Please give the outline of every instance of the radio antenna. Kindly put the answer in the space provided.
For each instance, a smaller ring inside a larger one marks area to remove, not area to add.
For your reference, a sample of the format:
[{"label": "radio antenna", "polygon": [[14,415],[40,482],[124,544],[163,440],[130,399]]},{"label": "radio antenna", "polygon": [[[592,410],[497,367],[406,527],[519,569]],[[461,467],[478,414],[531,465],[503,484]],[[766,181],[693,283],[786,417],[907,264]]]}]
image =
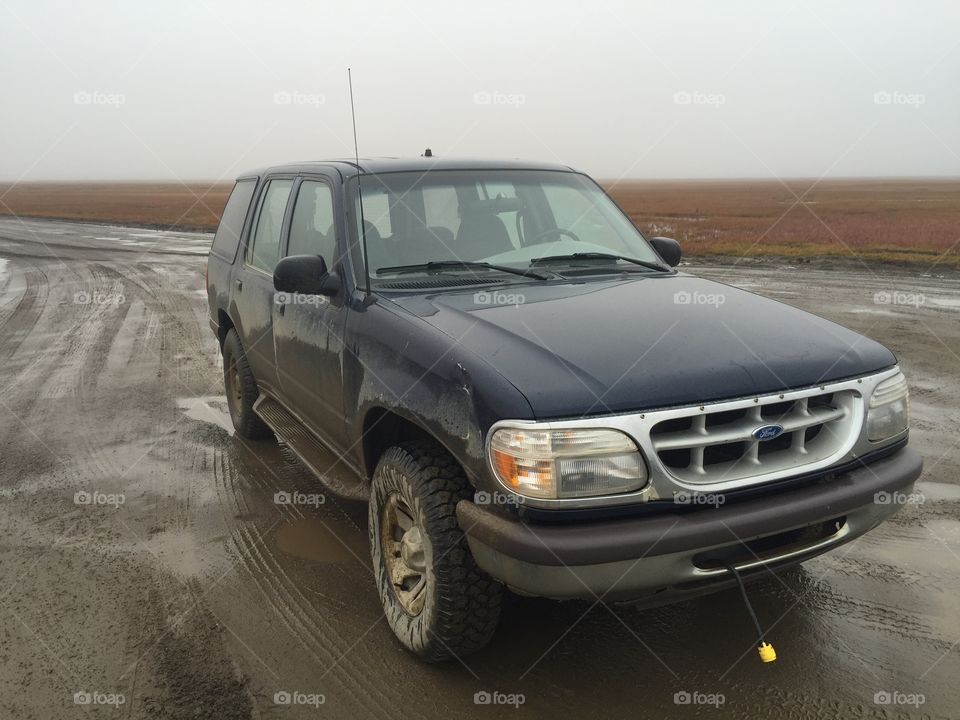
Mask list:
[{"label": "radio antenna", "polygon": [[362,195],[362,184],[361,180],[362,170],[360,166],[357,137],[356,122],[352,81],[352,73],[350,68],[348,68],[348,80],[354,144],[356,165],[358,173],[357,188],[360,219],[360,230],[365,277],[366,291],[368,298],[371,296],[371,283],[368,257],[366,225],[364,215]]}]

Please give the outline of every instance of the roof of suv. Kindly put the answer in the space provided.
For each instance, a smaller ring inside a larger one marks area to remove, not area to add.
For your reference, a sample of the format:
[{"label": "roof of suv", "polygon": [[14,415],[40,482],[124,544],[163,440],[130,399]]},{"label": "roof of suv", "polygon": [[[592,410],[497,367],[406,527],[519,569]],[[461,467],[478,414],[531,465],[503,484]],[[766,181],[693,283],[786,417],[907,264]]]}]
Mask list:
[{"label": "roof of suv", "polygon": [[[392,172],[439,170],[495,170],[499,169],[528,170],[575,171],[571,167],[555,163],[484,159],[423,157],[405,158],[387,157],[359,158],[359,167],[362,172],[374,174]],[[247,177],[278,172],[292,173],[307,172],[323,167],[335,167],[344,177],[356,174],[358,166],[355,158],[343,159],[336,159],[290,163],[253,170],[244,174],[240,177]]]}]

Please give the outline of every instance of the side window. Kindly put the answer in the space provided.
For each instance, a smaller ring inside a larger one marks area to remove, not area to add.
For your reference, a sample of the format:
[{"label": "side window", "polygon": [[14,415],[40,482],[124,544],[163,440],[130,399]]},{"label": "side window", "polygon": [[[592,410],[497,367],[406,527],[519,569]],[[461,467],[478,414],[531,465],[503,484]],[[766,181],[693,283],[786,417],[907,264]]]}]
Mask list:
[{"label": "side window", "polygon": [[230,261],[234,259],[248,209],[256,183],[254,179],[237,181],[228,199],[215,235],[211,249],[212,253]]},{"label": "side window", "polygon": [[294,207],[288,244],[287,255],[298,255],[305,254],[322,256],[330,267],[337,259],[334,223],[333,197],[330,187],[325,182],[305,180],[300,185]]},{"label": "side window", "polygon": [[270,181],[263,194],[258,213],[252,240],[247,253],[247,264],[272,274],[274,266],[279,258],[280,236],[288,198],[293,181],[288,179]]}]

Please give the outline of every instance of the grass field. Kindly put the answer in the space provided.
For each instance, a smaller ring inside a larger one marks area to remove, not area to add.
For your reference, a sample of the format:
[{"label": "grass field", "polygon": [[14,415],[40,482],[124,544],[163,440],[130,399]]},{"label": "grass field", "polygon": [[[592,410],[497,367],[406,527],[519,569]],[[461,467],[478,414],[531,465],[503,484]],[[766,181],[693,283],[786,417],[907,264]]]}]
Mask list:
[{"label": "grass field", "polygon": [[[621,181],[604,185],[646,234],[673,237],[680,241],[686,255],[780,256],[793,257],[861,257],[875,260],[960,266],[960,180],[867,179],[862,180],[718,181]],[[115,183],[25,183],[0,187],[0,214],[98,221],[189,229],[215,229],[231,184]]]},{"label": "grass field", "polygon": [[766,181],[706,181],[622,182],[607,186],[609,191],[646,234],[675,237],[688,255],[714,254],[744,256],[858,256],[881,260],[928,263],[940,258],[941,264],[960,265],[960,180],[829,180],[815,184],[814,180]]}]

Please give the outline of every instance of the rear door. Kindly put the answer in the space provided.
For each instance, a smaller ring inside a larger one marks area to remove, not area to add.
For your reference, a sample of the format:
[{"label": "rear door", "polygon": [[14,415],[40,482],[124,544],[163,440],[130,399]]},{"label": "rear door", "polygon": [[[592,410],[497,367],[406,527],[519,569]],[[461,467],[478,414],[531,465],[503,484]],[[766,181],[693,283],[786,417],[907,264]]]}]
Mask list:
[{"label": "rear door", "polygon": [[[346,430],[343,418],[343,335],[347,312],[343,291],[336,297],[278,294],[273,309],[273,329],[279,380],[285,404],[335,448],[345,446]],[[346,244],[342,240],[342,220],[335,211],[335,191],[339,184],[330,176],[318,175],[301,178],[294,189],[288,239],[284,255],[319,255],[325,260],[328,268],[344,277],[342,250]]]},{"label": "rear door", "polygon": [[228,309],[231,289],[230,276],[247,218],[251,213],[251,202],[257,183],[257,177],[238,179],[227,201],[208,256],[207,279],[207,290],[211,324],[216,328],[219,322],[219,311]]},{"label": "rear door", "polygon": [[272,176],[266,180],[260,192],[242,261],[233,277],[232,294],[240,321],[241,339],[254,376],[261,388],[275,394],[278,387],[272,325],[274,300],[273,269],[280,256],[283,233],[288,213],[288,201],[295,179],[289,176]]}]

